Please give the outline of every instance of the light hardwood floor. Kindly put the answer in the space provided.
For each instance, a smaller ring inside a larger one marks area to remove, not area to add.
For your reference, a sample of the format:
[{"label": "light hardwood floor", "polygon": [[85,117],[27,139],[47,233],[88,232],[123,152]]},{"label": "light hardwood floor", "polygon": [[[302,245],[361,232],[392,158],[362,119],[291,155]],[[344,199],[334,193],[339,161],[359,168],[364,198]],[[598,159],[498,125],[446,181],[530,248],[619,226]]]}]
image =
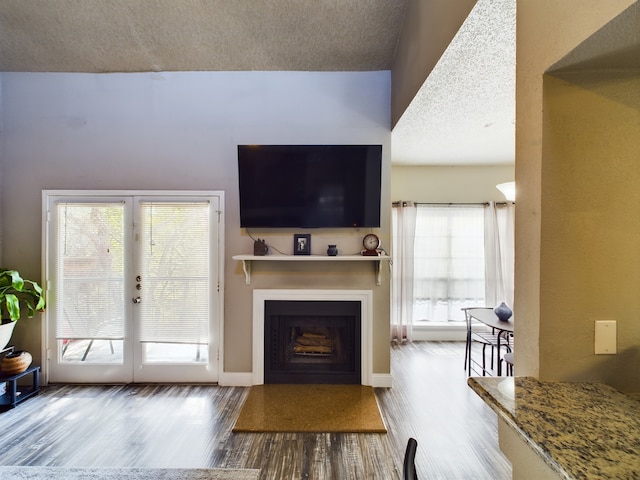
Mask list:
[{"label": "light hardwood floor", "polygon": [[511,479],[511,466],[498,449],[495,414],[467,386],[463,366],[464,344],[457,342],[416,342],[392,348],[392,369],[394,388],[375,390],[388,430],[388,434],[245,434],[230,432],[248,389],[239,387],[163,385],[93,386],[50,386],[37,396],[0,415],[1,446],[0,461],[1,465],[48,465],[87,466],[260,468],[262,479],[399,479],[406,441],[411,435],[418,440],[417,467],[419,479]]}]

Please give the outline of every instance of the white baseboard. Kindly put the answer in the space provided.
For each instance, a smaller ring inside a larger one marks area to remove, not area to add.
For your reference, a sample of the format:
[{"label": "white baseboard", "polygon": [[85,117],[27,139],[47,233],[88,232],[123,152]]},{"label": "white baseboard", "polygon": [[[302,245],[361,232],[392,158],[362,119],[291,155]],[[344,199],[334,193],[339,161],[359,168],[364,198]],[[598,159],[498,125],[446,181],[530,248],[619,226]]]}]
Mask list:
[{"label": "white baseboard", "polygon": [[[241,372],[237,373],[231,372],[224,372],[220,377],[217,385],[224,386],[251,386],[253,383],[253,376],[251,372]],[[378,374],[374,373],[372,376],[371,386],[375,387],[388,388],[392,387],[392,379],[391,374]]]},{"label": "white baseboard", "polygon": [[466,341],[466,325],[457,324],[453,325],[445,323],[434,323],[427,326],[414,325],[412,332],[412,339],[416,341]]},{"label": "white baseboard", "polygon": [[392,388],[392,378],[391,374],[380,374],[372,373],[372,387],[387,388]]}]

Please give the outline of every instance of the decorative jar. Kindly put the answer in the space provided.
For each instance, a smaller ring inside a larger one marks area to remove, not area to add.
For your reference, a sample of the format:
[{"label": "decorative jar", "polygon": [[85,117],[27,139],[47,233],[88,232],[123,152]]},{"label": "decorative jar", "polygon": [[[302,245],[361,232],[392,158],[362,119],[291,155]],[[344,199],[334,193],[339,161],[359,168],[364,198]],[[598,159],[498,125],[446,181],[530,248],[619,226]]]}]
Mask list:
[{"label": "decorative jar", "polygon": [[327,254],[329,256],[337,256],[338,252],[337,246],[335,245],[328,245]]},{"label": "decorative jar", "polygon": [[506,321],[510,319],[513,313],[511,309],[507,306],[505,302],[502,302],[501,304],[494,309],[494,312],[499,319],[499,320]]}]

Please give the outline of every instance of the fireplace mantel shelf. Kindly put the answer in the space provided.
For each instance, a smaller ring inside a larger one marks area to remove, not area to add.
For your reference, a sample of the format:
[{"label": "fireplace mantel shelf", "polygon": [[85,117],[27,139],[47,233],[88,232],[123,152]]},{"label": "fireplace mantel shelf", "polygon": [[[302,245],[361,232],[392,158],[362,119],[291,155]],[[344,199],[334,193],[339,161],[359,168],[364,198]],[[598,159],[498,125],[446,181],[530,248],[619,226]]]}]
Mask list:
[{"label": "fireplace mantel shelf", "polygon": [[236,255],[231,258],[238,261],[242,261],[247,286],[251,284],[251,263],[254,261],[312,261],[337,262],[353,261],[360,262],[364,261],[373,262],[375,266],[376,284],[381,286],[381,271],[380,267],[381,261],[390,261],[391,257],[387,255],[372,256],[354,255],[340,255],[336,256],[318,255],[268,255],[264,256],[246,255]]}]

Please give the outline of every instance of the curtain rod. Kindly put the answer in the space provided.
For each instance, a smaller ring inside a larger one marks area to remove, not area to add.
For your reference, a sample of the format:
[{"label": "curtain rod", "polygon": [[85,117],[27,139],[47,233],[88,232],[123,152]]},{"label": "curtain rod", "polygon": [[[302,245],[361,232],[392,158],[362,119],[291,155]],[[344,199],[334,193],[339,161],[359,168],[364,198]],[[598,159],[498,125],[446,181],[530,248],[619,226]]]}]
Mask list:
[{"label": "curtain rod", "polygon": [[[414,202],[414,206],[421,205],[448,206],[489,206],[490,204],[489,202],[473,203],[457,203],[451,202],[447,203],[425,202]],[[515,202],[495,202],[495,206],[505,206],[511,204],[515,204]],[[398,206],[402,201],[394,201],[391,206]]]}]

